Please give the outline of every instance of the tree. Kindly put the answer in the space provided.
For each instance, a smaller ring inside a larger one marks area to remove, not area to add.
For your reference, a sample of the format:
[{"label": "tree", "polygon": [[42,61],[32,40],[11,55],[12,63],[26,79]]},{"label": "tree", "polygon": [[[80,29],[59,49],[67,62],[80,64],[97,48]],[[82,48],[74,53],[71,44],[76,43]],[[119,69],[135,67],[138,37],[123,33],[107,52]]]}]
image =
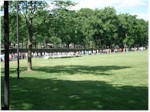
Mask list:
[{"label": "tree", "polygon": [[137,17],[126,14],[121,14],[119,15],[118,16],[119,20],[118,29],[118,36],[119,34],[118,42],[120,43],[118,43],[120,47],[124,47],[125,43],[127,43],[125,44],[129,43],[130,39],[132,42],[130,43],[132,43],[134,39],[132,38],[136,35],[133,34],[135,34],[135,30],[134,27],[136,24],[135,18]]},{"label": "tree", "polygon": [[110,7],[106,7],[102,10],[101,14],[101,18],[102,24],[101,22],[102,26],[102,31],[100,32],[103,32],[103,38],[104,38],[102,42],[103,46],[111,48],[113,47],[112,45],[116,44],[117,39],[118,37],[117,30],[117,26],[118,18],[116,14],[116,10],[114,8]]},{"label": "tree", "polygon": [[55,49],[57,46],[57,45],[61,44],[62,40],[61,42],[61,39],[55,36],[52,36],[50,39],[50,40],[54,45]]},{"label": "tree", "polygon": [[69,49],[69,44],[72,42],[73,30],[74,27],[72,25],[74,21],[72,15],[73,17],[74,11],[71,11],[70,8],[75,5],[75,3],[70,1],[54,1],[53,5],[56,7],[52,10],[52,12],[51,13],[53,17],[53,27],[54,35],[61,39],[63,44],[67,44],[66,45]]},{"label": "tree", "polygon": [[134,36],[135,44],[138,48],[138,46],[143,46],[147,47],[148,43],[148,22],[142,19],[136,19],[135,34]]},{"label": "tree", "polygon": [[[46,2],[40,1],[19,1],[19,8],[20,14],[25,21],[26,22],[26,26],[28,34],[28,63],[27,70],[30,71],[32,70],[32,47],[33,37],[35,34],[36,30],[33,29],[38,29],[39,26],[40,28],[40,24],[35,26],[34,25],[33,23],[37,15],[36,16],[36,12],[38,12],[38,11],[43,9],[47,6]],[[12,3],[10,7],[11,7],[11,12],[14,12],[16,4],[17,3],[13,2]]]},{"label": "tree", "polygon": [[[10,13],[9,16],[10,20],[9,21],[9,28],[10,40],[10,44],[12,47],[16,47],[16,42],[17,40],[16,35],[16,31],[13,30],[16,29],[16,13]],[[27,29],[25,23],[20,15],[19,16],[19,32],[20,40],[19,38],[20,42],[21,44],[22,42],[22,48],[23,46],[24,41],[26,44],[26,37]],[[4,43],[4,37],[3,33],[2,34],[1,42]],[[4,16],[2,16],[1,19],[2,23],[4,20]],[[3,32],[4,29],[3,28],[4,28],[4,24],[2,24],[2,32]]]},{"label": "tree", "polygon": [[[121,14],[117,15],[116,10],[112,7],[106,7],[103,9],[95,9],[95,10],[88,8],[83,8],[77,11],[70,10],[72,6],[76,5],[76,3],[69,1],[56,1],[50,2],[54,7],[49,10],[49,8],[43,8],[48,5],[46,2],[34,1],[19,1],[19,30],[20,38],[22,45],[27,44],[28,50],[28,71],[32,71],[32,67],[31,54],[33,45],[36,48],[38,44],[47,47],[48,44],[54,44],[55,47],[59,44],[63,45],[63,47],[69,47],[70,44],[75,45],[73,46],[79,45],[83,48],[115,48],[115,46],[119,46],[120,48],[127,47],[131,47],[148,46],[148,22],[142,19],[137,19],[137,15]],[[15,13],[16,8],[15,3],[17,2],[11,2],[10,19],[10,36],[11,44],[15,44],[16,40],[16,32],[14,32],[16,22],[15,19]],[[3,37],[2,42],[3,44]],[[2,19],[3,22],[3,16]]]},{"label": "tree", "polygon": [[83,8],[79,10],[79,17],[80,21],[82,24],[80,29],[82,33],[83,37],[82,36],[83,40],[83,44],[84,48],[88,48],[92,47],[90,43],[91,43],[93,39],[92,38],[94,34],[94,31],[91,25],[91,21],[94,15],[93,14],[93,10],[88,8]]}]

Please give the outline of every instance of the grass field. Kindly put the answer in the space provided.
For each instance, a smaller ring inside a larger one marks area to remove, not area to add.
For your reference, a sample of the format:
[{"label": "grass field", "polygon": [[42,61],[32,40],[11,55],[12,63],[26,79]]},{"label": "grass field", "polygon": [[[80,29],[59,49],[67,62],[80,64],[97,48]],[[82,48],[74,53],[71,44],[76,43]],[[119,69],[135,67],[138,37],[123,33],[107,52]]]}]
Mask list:
[{"label": "grass field", "polygon": [[[10,109],[15,110],[25,110],[23,109],[32,110],[147,110],[148,108],[148,51],[144,51],[140,52],[134,52],[113,54],[93,55],[74,58],[54,59],[33,59],[33,66],[34,72],[28,74],[26,71],[27,60],[20,60],[21,72],[21,79],[17,80],[16,69],[16,62],[10,62]],[[2,104],[3,102],[3,90],[4,66],[1,62],[2,82]]]}]

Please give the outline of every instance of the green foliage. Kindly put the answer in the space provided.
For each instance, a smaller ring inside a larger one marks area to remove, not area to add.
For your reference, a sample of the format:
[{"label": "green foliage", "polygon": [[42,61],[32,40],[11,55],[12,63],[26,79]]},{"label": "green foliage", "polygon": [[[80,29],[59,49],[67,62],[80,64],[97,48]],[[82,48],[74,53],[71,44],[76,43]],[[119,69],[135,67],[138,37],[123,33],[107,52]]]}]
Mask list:
[{"label": "green foliage", "polygon": [[62,43],[61,39],[55,36],[52,36],[50,39],[50,40],[54,45],[55,47],[60,44]]},{"label": "green foliage", "polygon": [[[59,1],[55,0],[51,2],[52,6],[49,10],[47,3],[42,1],[35,1],[30,4],[30,2],[24,1],[19,1],[19,32],[21,41],[27,44],[28,40],[30,40],[28,36],[32,37],[32,42],[35,46],[41,43],[49,43],[54,44],[50,37],[55,36],[61,40],[61,43],[69,47],[70,44],[79,45],[82,47],[91,48],[89,47],[100,48],[105,48],[106,46],[110,48],[114,48],[114,46],[125,47],[133,47],[148,46],[148,22],[142,19],[137,19],[137,17],[132,15],[126,14],[116,14],[116,10],[112,7],[106,7],[103,9],[95,9],[95,10],[88,8],[83,8],[77,11],[71,10],[71,7],[76,5],[76,3],[69,1]],[[11,2],[10,7],[10,40],[12,44],[16,42],[16,32],[14,31],[16,22],[15,16],[16,16],[15,12],[15,8],[16,2]],[[2,35],[2,43],[4,42],[3,37],[3,32]],[[2,33],[3,31],[3,24],[2,25]],[[3,22],[3,16],[1,21]]]},{"label": "green foliage", "polygon": [[129,47],[129,48],[133,47],[134,43],[134,39],[128,37],[123,40],[124,46],[125,47]]}]

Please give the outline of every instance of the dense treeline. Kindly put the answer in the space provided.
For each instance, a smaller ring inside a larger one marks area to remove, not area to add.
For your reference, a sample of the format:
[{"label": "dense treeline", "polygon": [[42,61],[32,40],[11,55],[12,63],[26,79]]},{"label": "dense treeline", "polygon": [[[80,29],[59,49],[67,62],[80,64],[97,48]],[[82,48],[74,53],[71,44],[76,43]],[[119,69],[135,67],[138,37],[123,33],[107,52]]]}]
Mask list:
[{"label": "dense treeline", "polygon": [[[71,10],[72,5],[73,6],[77,4],[70,1],[55,1],[51,3],[51,8],[49,8],[47,3],[42,1],[29,1],[31,2],[23,1],[19,1],[19,30],[20,46],[24,48],[29,48],[29,56],[31,59],[31,48],[39,48],[43,47],[48,48],[48,47],[61,48],[107,48],[122,48],[129,47],[127,48],[135,47],[148,46],[148,21],[141,19],[137,19],[136,14],[135,16],[127,14],[117,14],[115,9],[112,7],[106,7],[103,9],[95,9],[95,10],[87,8],[83,8],[77,11]],[[10,44],[12,47],[16,47],[16,17],[15,2],[10,2],[9,9],[10,15],[9,13],[10,23]],[[1,40],[3,46],[4,38],[3,33],[2,34]],[[3,24],[3,20],[4,22],[4,17],[0,17]],[[2,23],[2,32],[3,32],[4,28]]]},{"label": "dense treeline", "polygon": [[[148,42],[148,22],[143,20],[144,19],[137,19],[136,16],[131,15],[127,14],[121,14],[117,15],[115,9],[111,7],[107,7],[103,9],[96,9],[94,10],[87,8],[80,9],[79,11],[75,11],[69,10],[70,6],[74,6],[75,4],[71,2],[61,2],[63,1],[55,2],[55,7],[51,10],[46,9],[44,10],[42,9],[35,12],[36,18],[35,16],[34,20],[32,24],[33,28],[33,47],[37,48],[40,43],[41,46],[48,47],[48,45],[50,45],[54,47],[69,47],[69,45],[74,45],[74,47],[97,48],[107,48],[105,47],[113,48],[118,46],[119,47],[132,47],[147,46]],[[24,20],[24,15],[20,13],[19,17],[19,29],[20,41],[22,47],[27,47],[28,38],[28,30],[25,19]],[[15,12],[11,12],[13,13],[10,13],[10,39],[11,45],[16,45],[16,16]],[[3,32],[2,34],[2,44],[3,42]],[[3,31],[3,23],[2,25],[2,33]],[[2,24],[3,22],[3,16],[2,18]],[[20,7],[20,12],[21,12],[22,7],[21,9]]]}]

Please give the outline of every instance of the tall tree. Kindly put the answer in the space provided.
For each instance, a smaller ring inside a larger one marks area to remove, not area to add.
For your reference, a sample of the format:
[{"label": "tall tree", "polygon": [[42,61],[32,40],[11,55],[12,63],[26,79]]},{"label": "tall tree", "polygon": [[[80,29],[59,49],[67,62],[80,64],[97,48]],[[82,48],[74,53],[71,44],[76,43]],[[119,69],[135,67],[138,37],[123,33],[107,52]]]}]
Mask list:
[{"label": "tall tree", "polygon": [[92,38],[94,34],[94,31],[91,25],[91,20],[92,20],[94,15],[92,14],[94,13],[92,9],[86,8],[81,9],[79,11],[80,21],[82,24],[80,29],[83,35],[83,41],[84,39],[83,44],[84,48],[88,48],[92,47],[90,43],[92,43],[93,38],[92,40]]},{"label": "tall tree", "polygon": [[72,41],[72,35],[73,29],[74,27],[72,26],[73,22],[73,16],[72,18],[74,11],[71,11],[70,8],[75,5],[75,3],[70,1],[54,1],[53,5],[56,7],[52,10],[53,20],[54,18],[53,24],[54,32],[55,36],[59,37],[62,41],[62,43],[66,44],[66,45],[69,49],[69,45]]},{"label": "tall tree", "polygon": [[[25,21],[26,22],[26,26],[28,34],[28,63],[27,70],[30,71],[32,70],[32,47],[33,37],[35,34],[36,30],[33,29],[39,29],[37,28],[41,26],[40,25],[34,26],[34,24],[33,23],[37,15],[36,16],[36,12],[40,11],[38,10],[43,10],[47,5],[47,3],[42,1],[19,1],[19,7],[20,15],[22,15],[22,17]],[[10,5],[11,9],[12,10],[9,10],[13,12],[15,9],[16,3],[14,2],[12,2],[11,7]]]}]

